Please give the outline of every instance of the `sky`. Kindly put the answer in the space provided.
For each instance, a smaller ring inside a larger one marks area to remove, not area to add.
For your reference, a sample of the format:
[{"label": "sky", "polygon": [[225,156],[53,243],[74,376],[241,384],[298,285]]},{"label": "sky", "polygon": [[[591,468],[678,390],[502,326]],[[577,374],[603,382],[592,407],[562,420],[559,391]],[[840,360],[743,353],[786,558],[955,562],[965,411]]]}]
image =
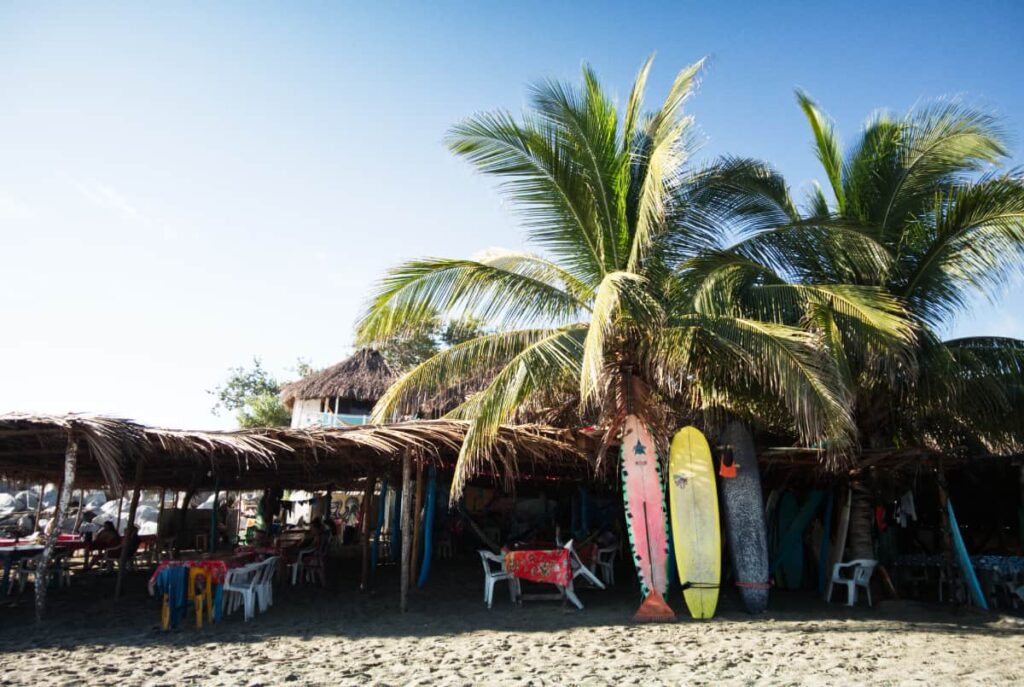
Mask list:
[{"label": "sky", "polygon": [[[257,358],[284,380],[300,357],[323,367],[351,354],[353,326],[373,281],[403,259],[427,256],[469,257],[490,247],[523,248],[521,228],[494,186],[444,149],[445,130],[473,112],[502,108],[522,110],[527,85],[543,78],[577,80],[581,63],[589,62],[622,100],[645,56],[656,53],[647,99],[657,102],[678,70],[704,56],[711,57],[700,90],[689,106],[703,132],[699,160],[727,153],[767,159],[783,171],[798,194],[821,177],[793,91],[803,87],[831,114],[848,142],[871,112],[883,108],[901,112],[929,98],[954,95],[999,113],[1014,145],[1012,164],[1024,164],[1023,3],[1012,2],[863,2],[849,3],[602,3],[598,2],[434,3],[18,3],[0,6],[0,411],[101,412],[168,427],[229,428],[234,418],[211,415],[211,390],[230,368]],[[948,335],[986,334],[1024,337],[1024,298],[1018,284],[995,304],[980,302],[950,328]]]}]

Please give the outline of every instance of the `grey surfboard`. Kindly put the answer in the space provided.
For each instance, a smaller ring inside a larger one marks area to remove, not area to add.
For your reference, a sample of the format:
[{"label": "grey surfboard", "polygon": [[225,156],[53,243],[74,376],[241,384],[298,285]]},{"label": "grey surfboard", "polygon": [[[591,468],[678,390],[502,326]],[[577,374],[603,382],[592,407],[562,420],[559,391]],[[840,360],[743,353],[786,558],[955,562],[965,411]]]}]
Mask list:
[{"label": "grey surfboard", "polygon": [[725,534],[738,589],[748,611],[754,614],[763,612],[767,609],[769,594],[769,561],[766,520],[757,458],[752,435],[741,422],[731,422],[720,437],[722,459],[728,462],[730,456],[735,465],[735,477],[719,476],[721,500],[725,517]]}]

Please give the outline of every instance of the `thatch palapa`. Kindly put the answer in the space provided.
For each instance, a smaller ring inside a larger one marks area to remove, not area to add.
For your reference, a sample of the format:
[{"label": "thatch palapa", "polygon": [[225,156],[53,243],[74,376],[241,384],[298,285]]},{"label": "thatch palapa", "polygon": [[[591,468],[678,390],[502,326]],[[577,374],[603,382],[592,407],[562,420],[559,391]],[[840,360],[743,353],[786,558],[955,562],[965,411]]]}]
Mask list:
[{"label": "thatch palapa", "polygon": [[[326,488],[356,488],[372,470],[376,475],[397,477],[403,453],[408,451],[443,470],[452,470],[469,427],[467,421],[435,420],[335,428],[266,428],[224,432],[175,430],[146,427],[128,420],[88,415],[35,415],[16,414],[0,416],[0,477],[31,482],[56,481],[62,470],[68,438],[73,431],[79,442],[77,487],[106,487],[120,492],[126,475],[134,475],[138,461],[146,460],[141,485],[147,488],[189,489]],[[590,463],[576,447],[571,431],[536,425],[501,426],[491,462],[475,475],[509,484],[519,479],[555,478],[587,481],[593,477]]]},{"label": "thatch palapa", "polygon": [[380,398],[398,376],[389,365],[381,353],[373,349],[365,348],[359,350],[344,361],[283,386],[281,390],[281,400],[289,411],[297,400],[330,398],[334,397],[350,399],[372,405]]}]

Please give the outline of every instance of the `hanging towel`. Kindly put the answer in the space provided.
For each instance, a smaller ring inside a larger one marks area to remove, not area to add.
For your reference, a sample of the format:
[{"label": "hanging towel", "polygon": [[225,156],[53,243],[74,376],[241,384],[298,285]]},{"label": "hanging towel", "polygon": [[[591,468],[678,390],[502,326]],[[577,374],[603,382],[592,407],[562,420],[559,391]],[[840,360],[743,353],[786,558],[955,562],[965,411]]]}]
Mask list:
[{"label": "hanging towel", "polygon": [[160,571],[155,584],[157,598],[161,598],[165,592],[168,596],[168,603],[170,611],[170,626],[175,629],[187,610],[187,584],[188,568],[184,566],[170,566]]},{"label": "hanging towel", "polygon": [[904,493],[899,502],[898,509],[898,517],[900,526],[906,528],[911,520],[917,522],[916,508],[913,493],[909,490]]}]

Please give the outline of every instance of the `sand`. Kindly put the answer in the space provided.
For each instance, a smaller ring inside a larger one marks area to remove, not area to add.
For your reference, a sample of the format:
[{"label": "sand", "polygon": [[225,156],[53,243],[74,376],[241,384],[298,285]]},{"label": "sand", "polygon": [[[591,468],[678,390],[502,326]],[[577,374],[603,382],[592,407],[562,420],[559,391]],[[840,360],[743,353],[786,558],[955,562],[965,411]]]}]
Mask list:
[{"label": "sand", "polygon": [[[158,608],[144,593],[145,577],[141,573],[128,580],[129,593],[116,605],[111,601],[112,579],[99,577],[77,583],[70,591],[54,592],[48,621],[41,627],[33,626],[29,595],[0,603],[0,651],[4,685],[110,684],[131,685],[275,685],[280,684],[385,685],[414,684],[614,685],[627,684],[1021,684],[1024,680],[1024,624],[1020,619],[924,603],[888,600],[871,609],[825,605],[809,594],[775,593],[770,613],[753,619],[741,611],[737,599],[727,594],[718,617],[706,623],[683,619],[673,624],[642,626],[629,621],[636,602],[631,580],[612,591],[581,590],[585,611],[568,610],[556,602],[529,602],[522,608],[512,607],[502,585],[491,612],[482,605],[479,567],[464,561],[435,576],[427,590],[413,595],[409,614],[398,613],[397,577],[392,569],[383,569],[372,596],[355,591],[351,574],[338,576],[329,590],[281,587],[269,612],[246,624],[239,615],[200,631],[189,625],[166,634],[158,629]],[[672,605],[682,612],[681,598]]]}]

